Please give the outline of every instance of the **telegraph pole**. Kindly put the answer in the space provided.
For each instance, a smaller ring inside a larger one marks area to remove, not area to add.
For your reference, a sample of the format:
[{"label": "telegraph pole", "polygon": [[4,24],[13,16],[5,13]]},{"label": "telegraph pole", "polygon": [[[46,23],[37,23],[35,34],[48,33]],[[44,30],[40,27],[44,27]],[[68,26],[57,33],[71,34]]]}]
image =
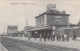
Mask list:
[{"label": "telegraph pole", "polygon": [[5,26],[4,29],[3,35],[5,35]]}]

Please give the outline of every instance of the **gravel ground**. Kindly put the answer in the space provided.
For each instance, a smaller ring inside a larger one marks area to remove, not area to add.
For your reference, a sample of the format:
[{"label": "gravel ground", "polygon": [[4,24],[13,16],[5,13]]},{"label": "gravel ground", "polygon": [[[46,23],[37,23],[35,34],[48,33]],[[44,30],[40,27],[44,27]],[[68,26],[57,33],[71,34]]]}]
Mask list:
[{"label": "gravel ground", "polygon": [[0,51],[5,51],[3,47],[1,46],[1,42],[0,44]]}]

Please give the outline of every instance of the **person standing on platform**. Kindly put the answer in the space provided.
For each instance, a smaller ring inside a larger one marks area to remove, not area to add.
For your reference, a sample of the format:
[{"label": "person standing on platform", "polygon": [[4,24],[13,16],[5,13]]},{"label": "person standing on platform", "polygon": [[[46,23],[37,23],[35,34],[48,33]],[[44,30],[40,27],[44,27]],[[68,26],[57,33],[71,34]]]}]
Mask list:
[{"label": "person standing on platform", "polygon": [[28,40],[30,40],[31,36],[31,35],[28,31]]},{"label": "person standing on platform", "polygon": [[64,41],[64,34],[62,34],[62,41]]},{"label": "person standing on platform", "polygon": [[59,34],[57,34],[57,43],[59,40]]},{"label": "person standing on platform", "polygon": [[49,34],[47,36],[48,38],[48,42],[49,40]]},{"label": "person standing on platform", "polygon": [[55,41],[55,33],[53,36],[53,41]]},{"label": "person standing on platform", "polygon": [[46,40],[46,35],[44,33],[44,43]]},{"label": "person standing on platform", "polygon": [[59,34],[59,41],[61,41],[61,34]]},{"label": "person standing on platform", "polygon": [[69,41],[69,35],[67,35],[67,41]]},{"label": "person standing on platform", "polygon": [[76,39],[76,35],[74,33],[74,41]]},{"label": "person standing on platform", "polygon": [[50,36],[51,41],[53,41],[53,35],[51,33]]},{"label": "person standing on platform", "polygon": [[57,41],[61,40],[60,39],[60,34],[58,30],[57,32]]},{"label": "person standing on platform", "polygon": [[55,35],[53,30],[53,41],[55,41]]},{"label": "person standing on platform", "polygon": [[62,30],[61,32],[61,38],[63,42],[64,40],[64,34]]},{"label": "person standing on platform", "polygon": [[36,39],[37,33],[35,33],[35,41]]},{"label": "person standing on platform", "polygon": [[35,42],[37,37],[38,32],[36,30],[35,35]]},{"label": "person standing on platform", "polygon": [[67,37],[66,33],[65,35],[64,33],[64,41],[66,41]]},{"label": "person standing on platform", "polygon": [[74,30],[73,34],[74,32],[73,36],[75,41],[76,39],[76,34]]},{"label": "person standing on platform", "polygon": [[40,34],[40,43],[42,40],[42,34]]}]

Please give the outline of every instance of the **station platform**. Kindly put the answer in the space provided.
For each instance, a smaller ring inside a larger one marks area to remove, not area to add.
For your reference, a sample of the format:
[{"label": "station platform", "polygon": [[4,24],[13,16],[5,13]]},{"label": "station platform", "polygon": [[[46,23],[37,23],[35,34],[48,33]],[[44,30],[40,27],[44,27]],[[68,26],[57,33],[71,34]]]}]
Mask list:
[{"label": "station platform", "polygon": [[80,37],[76,38],[78,39],[74,41],[75,40],[70,39],[69,41],[63,41],[65,42],[62,41],[58,41],[57,43],[57,40],[53,41],[49,40],[51,41],[46,40],[45,43],[43,38],[41,42],[39,38],[38,37],[35,41],[35,38],[31,38],[29,41],[27,37],[7,37],[9,38],[21,40],[28,41],[35,43],[40,43],[44,44],[53,45],[65,47],[73,48],[80,49]]}]

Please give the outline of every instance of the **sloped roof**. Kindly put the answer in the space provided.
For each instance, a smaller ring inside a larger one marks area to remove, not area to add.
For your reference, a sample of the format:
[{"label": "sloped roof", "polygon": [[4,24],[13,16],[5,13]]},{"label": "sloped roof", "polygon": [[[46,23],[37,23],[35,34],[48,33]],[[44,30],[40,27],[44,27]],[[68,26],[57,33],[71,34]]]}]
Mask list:
[{"label": "sloped roof", "polygon": [[63,13],[57,10],[46,10],[44,13],[56,14],[61,14]]},{"label": "sloped roof", "polygon": [[[48,14],[59,15],[64,15],[68,16],[70,15],[57,10],[46,10],[46,11],[39,15],[40,16],[44,14]],[[37,15],[35,18],[38,17]]]},{"label": "sloped roof", "polygon": [[24,27],[26,30],[34,28],[35,27],[29,26]]},{"label": "sloped roof", "polygon": [[59,28],[62,29],[79,29],[80,27],[76,26],[76,27],[71,28],[73,27],[71,27]]},{"label": "sloped roof", "polygon": [[18,27],[16,26],[9,26],[6,28],[11,29],[18,29]]},{"label": "sloped roof", "polygon": [[69,16],[70,15],[57,10],[47,10],[43,13],[48,14],[53,14],[57,15],[55,14],[61,15],[65,15]]},{"label": "sloped roof", "polygon": [[78,24],[69,23],[69,25],[77,26],[76,25]]}]

